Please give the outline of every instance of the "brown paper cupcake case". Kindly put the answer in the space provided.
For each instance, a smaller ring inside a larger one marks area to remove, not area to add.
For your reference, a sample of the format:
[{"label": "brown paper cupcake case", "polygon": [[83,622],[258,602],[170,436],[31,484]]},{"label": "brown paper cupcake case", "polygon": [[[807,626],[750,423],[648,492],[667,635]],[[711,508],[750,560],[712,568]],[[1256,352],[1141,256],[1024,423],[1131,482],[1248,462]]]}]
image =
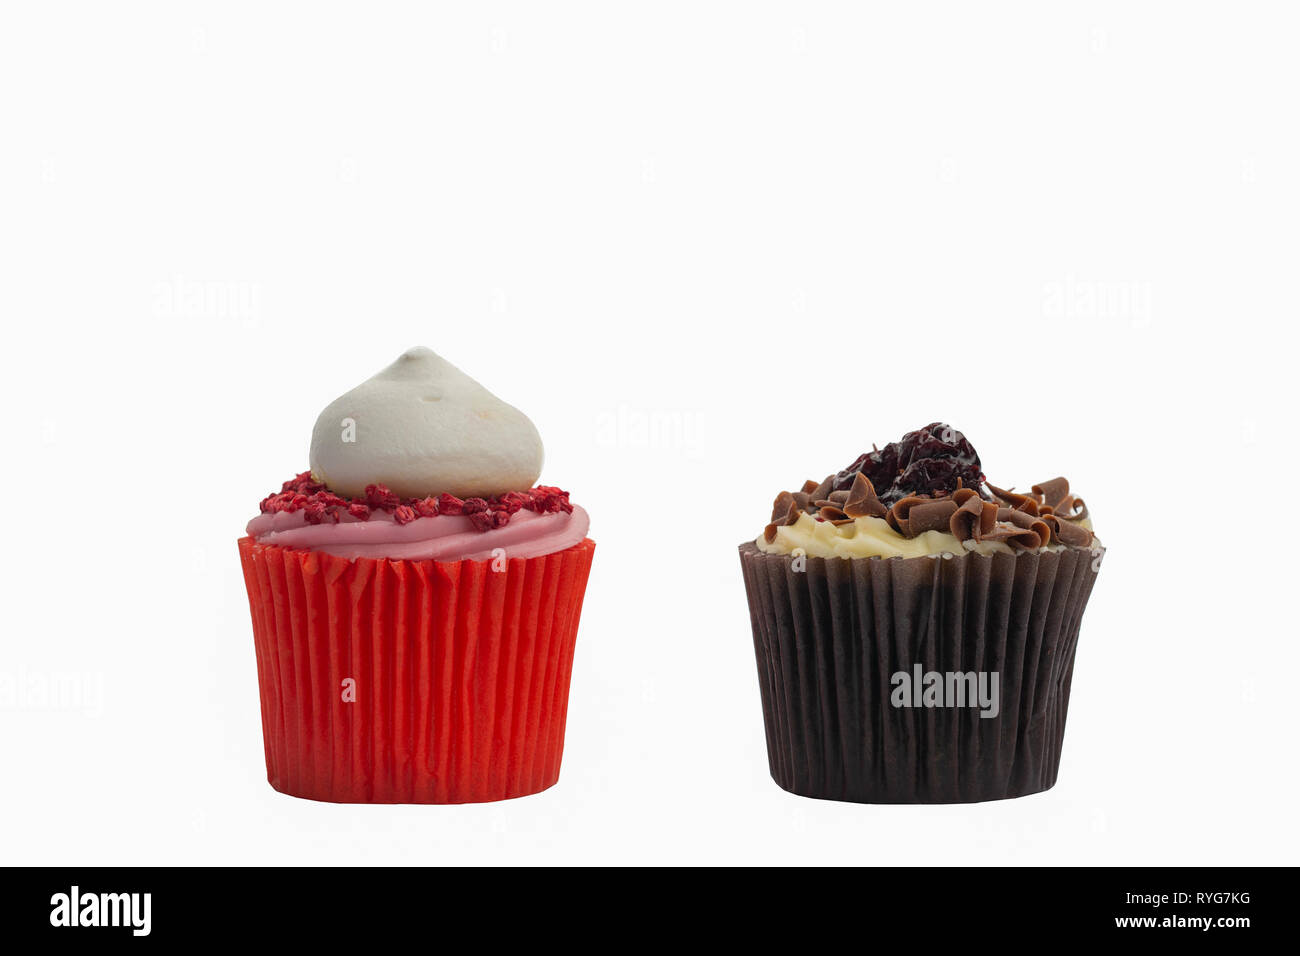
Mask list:
[{"label": "brown paper cupcake case", "polygon": [[[750,610],[771,775],[782,788],[803,796],[867,803],[928,803],[973,802],[1026,795],[1052,788],[1057,778],[1081,617],[1097,575],[1101,552],[1075,548],[1057,552],[906,558],[806,558],[800,571],[788,555],[766,554],[748,542],[739,548]],[[926,671],[999,673],[999,714],[981,718],[979,707],[895,707],[891,702],[896,672],[912,674],[917,663]]]}]

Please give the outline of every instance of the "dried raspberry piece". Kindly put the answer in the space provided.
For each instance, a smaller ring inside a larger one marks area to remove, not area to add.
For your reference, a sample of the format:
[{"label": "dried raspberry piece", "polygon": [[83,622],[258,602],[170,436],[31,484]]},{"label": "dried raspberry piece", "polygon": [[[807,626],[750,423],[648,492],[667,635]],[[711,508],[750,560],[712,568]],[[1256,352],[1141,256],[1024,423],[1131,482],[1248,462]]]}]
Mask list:
[{"label": "dried raspberry piece", "polygon": [[291,492],[297,494],[311,495],[324,489],[324,485],[313,480],[310,471],[306,471],[285,482],[282,487],[282,492]]},{"label": "dried raspberry piece", "polygon": [[310,472],[308,471],[296,475],[282,484],[282,493],[285,492],[297,491],[302,482],[310,479]]},{"label": "dried raspberry piece", "polygon": [[400,498],[384,485],[379,483],[366,485],[364,490],[366,502],[372,509],[380,509],[391,512],[401,504]]},{"label": "dried raspberry piece", "polygon": [[487,498],[473,497],[464,500],[447,493],[434,497],[402,499],[381,483],[367,485],[363,496],[353,499],[336,494],[312,478],[309,470],[283,483],[281,492],[266,496],[259,504],[259,511],[264,514],[303,512],[308,523],[339,522],[345,513],[356,520],[368,520],[377,509],[392,514],[400,525],[419,518],[437,517],[442,514],[468,516],[477,530],[489,530],[505,526],[512,515],[525,508],[538,513],[573,512],[568,493],[554,486],[541,486],[525,491],[513,491]]},{"label": "dried raspberry piece", "polygon": [[516,513],[522,508],[526,506],[529,501],[529,496],[518,492],[508,492],[498,498],[496,507],[510,514]]},{"label": "dried raspberry piece", "polygon": [[564,510],[568,507],[568,493],[559,488],[548,486],[539,486],[530,492],[530,509],[540,513],[551,513]]}]

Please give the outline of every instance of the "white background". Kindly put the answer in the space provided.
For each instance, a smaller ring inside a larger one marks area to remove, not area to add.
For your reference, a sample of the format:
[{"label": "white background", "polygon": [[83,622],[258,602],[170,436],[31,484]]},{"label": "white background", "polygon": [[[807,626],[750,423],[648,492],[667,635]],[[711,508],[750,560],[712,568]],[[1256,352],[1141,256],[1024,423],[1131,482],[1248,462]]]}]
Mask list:
[{"label": "white background", "polygon": [[[1300,252],[1294,11],[1284,4],[1052,5],[698,4],[392,5],[229,5],[202,17],[170,4],[6,4],[0,18],[0,377],[4,414],[3,654],[0,660],[0,860],[16,863],[1296,863],[1296,764],[1296,268]],[[551,792],[503,804],[455,807],[333,806],[280,796],[265,783],[251,626],[234,544],[261,498],[306,464],[309,431],[321,407],[416,343],[431,346],[534,418],[548,446],[544,478],[590,510],[598,551],[579,637],[562,780]],[[1059,784],[1044,795],[968,807],[872,807],[797,799],[770,781],[737,544],[761,531],[775,493],[842,467],[867,447],[939,418],[966,432],[995,482],[1021,486],[1060,473],[1088,500],[1109,554],[1084,622]]]}]

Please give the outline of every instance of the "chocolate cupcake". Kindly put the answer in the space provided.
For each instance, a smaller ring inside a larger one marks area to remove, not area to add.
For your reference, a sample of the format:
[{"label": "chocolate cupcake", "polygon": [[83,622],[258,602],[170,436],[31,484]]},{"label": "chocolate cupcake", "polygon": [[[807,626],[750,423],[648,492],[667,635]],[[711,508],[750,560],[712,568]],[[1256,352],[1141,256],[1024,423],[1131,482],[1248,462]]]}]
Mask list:
[{"label": "chocolate cupcake", "polygon": [[1063,477],[1040,483],[1023,493],[987,484],[977,452],[959,431],[936,422],[863,455],[839,472],[777,496],[770,522],[756,540],[739,546],[752,625],[771,774],[780,787],[803,796],[867,803],[948,803],[1001,799],[1044,791],[1056,783],[1080,622],[1105,550],[1093,532],[1086,506]]}]

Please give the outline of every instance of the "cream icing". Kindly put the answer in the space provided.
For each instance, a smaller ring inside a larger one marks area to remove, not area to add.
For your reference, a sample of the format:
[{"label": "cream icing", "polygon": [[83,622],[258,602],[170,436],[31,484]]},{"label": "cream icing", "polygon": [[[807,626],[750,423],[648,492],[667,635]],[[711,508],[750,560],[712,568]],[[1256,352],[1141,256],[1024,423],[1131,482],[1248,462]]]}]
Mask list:
[{"label": "cream icing", "polygon": [[[929,530],[910,539],[899,534],[882,518],[866,516],[838,526],[828,521],[818,521],[810,515],[804,513],[791,525],[777,527],[775,539],[769,544],[760,533],[754,544],[765,553],[792,554],[797,550],[809,557],[906,557],[935,556],[947,553],[958,555],[968,551],[981,554],[1015,553],[1014,549],[1002,542],[969,540],[963,543],[950,533]],[[1040,550],[1063,550],[1062,545],[1050,545]],[[1084,519],[1081,524],[1091,530],[1091,520]],[[1094,539],[1093,549],[1101,548],[1100,541]]]}]

